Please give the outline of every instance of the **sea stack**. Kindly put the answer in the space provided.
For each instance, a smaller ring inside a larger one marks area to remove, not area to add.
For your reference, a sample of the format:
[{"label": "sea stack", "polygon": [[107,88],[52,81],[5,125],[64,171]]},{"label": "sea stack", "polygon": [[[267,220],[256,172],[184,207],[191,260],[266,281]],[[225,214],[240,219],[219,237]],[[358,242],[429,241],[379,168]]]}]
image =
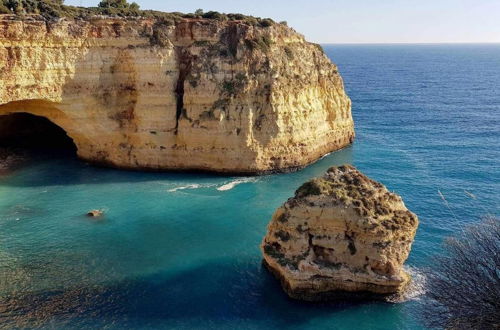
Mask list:
[{"label": "sea stack", "polygon": [[283,288],[290,297],[310,301],[320,301],[341,298],[382,298],[391,295],[401,293],[410,281],[410,276],[403,270],[403,264],[408,257],[418,224],[417,216],[406,208],[400,196],[388,191],[384,185],[370,179],[352,166],[331,167],[325,175],[303,184],[287,202],[275,212],[261,246],[265,265],[281,282]]},{"label": "sea stack", "polygon": [[[45,117],[63,129],[75,144],[80,159],[122,168],[166,170],[199,170],[220,172],[257,174],[298,169],[331,152],[349,145],[354,139],[354,127],[351,112],[351,102],[345,92],[341,76],[319,45],[307,42],[303,37],[285,24],[251,18],[232,19],[186,18],[172,13],[166,18],[89,16],[76,18],[47,19],[37,15],[0,15],[0,126],[3,117],[19,112]],[[2,135],[16,134],[15,127],[3,127]]]}]

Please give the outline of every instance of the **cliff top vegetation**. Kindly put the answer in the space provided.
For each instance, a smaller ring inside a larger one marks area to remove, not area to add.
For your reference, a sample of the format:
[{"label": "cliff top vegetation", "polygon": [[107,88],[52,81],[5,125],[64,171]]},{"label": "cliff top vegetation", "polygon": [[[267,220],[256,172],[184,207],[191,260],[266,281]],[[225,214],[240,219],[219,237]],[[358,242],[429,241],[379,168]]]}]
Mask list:
[{"label": "cliff top vegetation", "polygon": [[95,16],[132,17],[137,17],[165,19],[174,22],[188,18],[208,19],[220,21],[243,21],[248,24],[256,26],[268,27],[276,23],[272,19],[255,17],[238,14],[226,14],[213,11],[205,12],[199,8],[195,13],[187,14],[177,12],[171,13],[149,10],[141,10],[139,5],[134,2],[130,3],[126,0],[102,0],[97,7],[78,7],[65,5],[63,0],[0,0],[0,14],[14,14],[22,18],[27,15],[37,14],[42,16],[48,20],[58,19],[63,17],[77,19],[86,19]]}]

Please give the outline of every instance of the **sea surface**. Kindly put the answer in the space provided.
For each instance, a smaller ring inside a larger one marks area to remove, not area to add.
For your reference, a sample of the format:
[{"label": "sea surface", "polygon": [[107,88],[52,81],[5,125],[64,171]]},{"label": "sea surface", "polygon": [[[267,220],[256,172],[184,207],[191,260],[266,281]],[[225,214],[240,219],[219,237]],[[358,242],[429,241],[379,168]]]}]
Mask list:
[{"label": "sea surface", "polygon": [[[56,157],[30,165],[0,179],[0,327],[143,329],[160,328],[191,329],[201,328],[228,329],[422,329],[419,313],[426,282],[420,271],[430,264],[432,256],[441,252],[443,239],[460,231],[465,225],[477,222],[484,214],[500,214],[500,45],[324,45],[325,51],[338,65],[353,104],[357,138],[352,146],[323,158],[300,172],[258,177],[224,177],[205,174],[141,173],[98,168],[73,159]],[[416,279],[414,291],[406,302],[394,304],[376,302],[356,303],[309,304],[288,300],[278,283],[261,265],[260,243],[272,214],[304,181],[322,174],[329,166],[352,163],[365,173],[402,195],[408,208],[418,214],[421,223],[407,264]],[[83,216],[89,209],[105,209],[103,221],[95,221]]]}]

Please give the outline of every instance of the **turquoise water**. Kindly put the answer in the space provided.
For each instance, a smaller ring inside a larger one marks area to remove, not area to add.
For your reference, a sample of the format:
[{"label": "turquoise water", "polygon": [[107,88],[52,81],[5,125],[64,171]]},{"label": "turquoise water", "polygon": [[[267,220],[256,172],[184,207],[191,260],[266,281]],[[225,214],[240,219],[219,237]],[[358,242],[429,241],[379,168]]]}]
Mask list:
[{"label": "turquoise water", "polygon": [[[96,168],[72,159],[51,159],[31,165],[0,179],[0,327],[94,328],[106,326],[111,329],[130,328],[199,328],[229,329],[240,328],[418,329],[422,327],[416,311],[422,301],[419,295],[401,304],[369,303],[304,304],[287,299],[277,282],[261,267],[259,245],[274,210],[289,197],[303,181],[323,173],[331,165],[350,163],[403,196],[408,207],[419,215],[421,223],[408,264],[414,273],[429,263],[430,256],[439,252],[443,238],[488,213],[499,214],[500,194],[499,147],[500,109],[500,45],[451,45],[355,46],[325,46],[326,53],[338,64],[353,102],[353,111],[357,128],[357,139],[353,146],[328,156],[301,172],[252,178],[222,177],[203,174],[138,173]],[[89,209],[106,209],[104,221],[93,221],[83,216]],[[451,209],[446,207],[438,191],[446,197]]]}]

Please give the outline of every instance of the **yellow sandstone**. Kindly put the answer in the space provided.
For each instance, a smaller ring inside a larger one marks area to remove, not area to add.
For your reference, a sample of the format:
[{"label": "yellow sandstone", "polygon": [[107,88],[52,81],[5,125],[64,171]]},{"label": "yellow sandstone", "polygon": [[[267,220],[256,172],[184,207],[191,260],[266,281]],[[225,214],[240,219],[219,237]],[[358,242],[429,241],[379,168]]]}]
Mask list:
[{"label": "yellow sandstone", "polygon": [[417,216],[408,210],[399,196],[388,191],[385,186],[368,178],[351,166],[342,166],[329,169],[323,177],[314,179],[306,183],[296,191],[295,197],[290,199],[276,211],[269,225],[267,234],[262,243],[264,263],[280,280],[285,291],[293,298],[314,301],[348,297],[381,297],[401,293],[411,280],[403,268],[403,264],[408,257],[418,224]]},{"label": "yellow sandstone", "polygon": [[185,19],[170,26],[154,19],[125,19],[100,17],[84,20],[61,19],[52,23],[33,16],[22,20],[9,15],[0,15],[0,115],[23,112],[45,117],[62,128],[74,142],[82,159],[123,168],[170,170],[205,170],[221,172],[256,173],[290,170],[302,167],[330,152],[344,147],[354,140],[354,131],[350,102],[337,69],[317,45],[309,43],[291,28],[278,24],[267,27],[256,27],[241,21],[223,22],[205,19]]}]

